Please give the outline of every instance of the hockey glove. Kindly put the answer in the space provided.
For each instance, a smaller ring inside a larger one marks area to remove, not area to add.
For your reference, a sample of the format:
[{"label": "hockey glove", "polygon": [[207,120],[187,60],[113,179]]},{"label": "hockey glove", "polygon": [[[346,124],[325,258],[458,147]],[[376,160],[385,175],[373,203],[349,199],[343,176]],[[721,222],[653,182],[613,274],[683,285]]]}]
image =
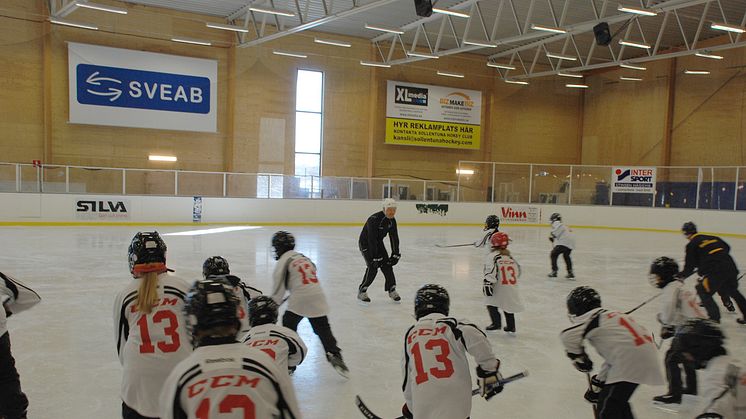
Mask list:
[{"label": "hockey glove", "polygon": [[580,354],[576,354],[568,353],[568,357],[573,361],[573,364],[576,369],[581,372],[588,372],[592,371],[593,363],[588,356],[584,353]]},{"label": "hockey glove", "polygon": [[407,403],[403,404],[401,411],[402,412],[402,416],[407,419],[412,419],[414,418],[413,415],[406,404]]},{"label": "hockey glove", "polygon": [[395,266],[398,262],[401,257],[401,255],[397,253],[395,253],[391,255],[391,256],[388,260],[389,265],[391,266]]},{"label": "hockey glove", "polygon": [[662,326],[660,334],[661,334],[662,339],[667,339],[671,338],[675,336],[675,326],[665,325],[663,326]]},{"label": "hockey glove", "polygon": [[600,393],[605,383],[601,381],[597,378],[597,375],[592,375],[589,389],[587,390],[584,396],[585,400],[591,403],[596,404],[598,401]]},{"label": "hockey glove", "polygon": [[478,365],[476,370],[477,376],[477,383],[480,391],[480,395],[487,400],[499,393],[503,390],[504,386],[498,382],[502,379],[502,377],[498,370],[494,371],[485,371]]},{"label": "hockey glove", "polygon": [[549,241],[553,243],[555,239],[553,236],[550,236],[548,237]]},{"label": "hockey glove", "polygon": [[483,284],[483,295],[487,297],[493,296],[494,292],[494,283],[493,283],[486,279],[484,279]]},{"label": "hockey glove", "polygon": [[376,269],[380,267],[383,261],[383,258],[381,257],[377,258],[373,258],[371,264],[371,268]]}]

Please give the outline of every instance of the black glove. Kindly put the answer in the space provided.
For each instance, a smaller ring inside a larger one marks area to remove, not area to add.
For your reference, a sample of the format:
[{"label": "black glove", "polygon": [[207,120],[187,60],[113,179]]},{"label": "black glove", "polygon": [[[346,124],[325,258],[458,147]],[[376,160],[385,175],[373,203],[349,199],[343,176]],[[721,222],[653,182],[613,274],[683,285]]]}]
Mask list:
[{"label": "black glove", "polygon": [[479,387],[481,396],[487,400],[499,393],[503,390],[504,386],[499,382],[502,378],[502,377],[498,370],[492,371],[485,371],[478,365],[476,370],[477,376],[477,383]]},{"label": "black glove", "polygon": [[665,325],[663,326],[662,326],[660,334],[661,334],[662,339],[668,339],[674,337],[675,333],[675,326]]},{"label": "black glove", "polygon": [[592,371],[593,363],[590,359],[585,353],[579,354],[574,354],[568,353],[568,356],[573,362],[574,367],[578,370],[582,372],[588,372]]},{"label": "black glove", "polygon": [[494,286],[495,284],[491,282],[484,278],[483,283],[483,295],[488,297],[493,295],[494,293]]},{"label": "black glove", "polygon": [[402,416],[407,419],[413,419],[413,415],[406,404],[407,403],[403,404],[401,411],[402,412]]},{"label": "black glove", "polygon": [[549,236],[548,239],[551,240],[549,241],[553,243],[555,239],[553,236]]},{"label": "black glove", "polygon": [[389,259],[388,260],[388,264],[391,266],[395,266],[398,262],[401,257],[401,255],[397,253],[393,253]]},{"label": "black glove", "polygon": [[591,379],[591,383],[589,388],[584,395],[584,399],[589,402],[594,404],[598,402],[599,395],[605,383],[601,381],[597,378],[597,375],[593,375]]},{"label": "black glove", "polygon": [[383,261],[383,258],[381,257],[377,258],[373,258],[371,262],[371,267],[372,269],[376,269],[380,267]]}]

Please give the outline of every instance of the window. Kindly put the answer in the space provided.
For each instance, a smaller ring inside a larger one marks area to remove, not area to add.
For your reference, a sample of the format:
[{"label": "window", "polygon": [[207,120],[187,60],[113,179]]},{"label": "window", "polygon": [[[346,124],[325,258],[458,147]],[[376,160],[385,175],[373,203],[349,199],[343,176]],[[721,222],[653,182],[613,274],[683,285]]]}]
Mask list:
[{"label": "window", "polygon": [[296,94],[295,159],[295,174],[299,179],[299,186],[304,196],[315,197],[320,196],[321,157],[323,129],[323,73],[318,71],[298,70]]}]

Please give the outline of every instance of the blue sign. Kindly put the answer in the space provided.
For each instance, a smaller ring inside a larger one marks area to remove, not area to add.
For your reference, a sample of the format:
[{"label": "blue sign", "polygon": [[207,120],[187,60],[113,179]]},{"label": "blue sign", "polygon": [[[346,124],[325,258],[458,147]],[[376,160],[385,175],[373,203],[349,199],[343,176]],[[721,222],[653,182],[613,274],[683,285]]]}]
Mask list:
[{"label": "blue sign", "polygon": [[84,64],[78,64],[77,69],[77,101],[82,104],[115,107],[132,108],[204,114],[210,113],[210,78],[177,74]]}]

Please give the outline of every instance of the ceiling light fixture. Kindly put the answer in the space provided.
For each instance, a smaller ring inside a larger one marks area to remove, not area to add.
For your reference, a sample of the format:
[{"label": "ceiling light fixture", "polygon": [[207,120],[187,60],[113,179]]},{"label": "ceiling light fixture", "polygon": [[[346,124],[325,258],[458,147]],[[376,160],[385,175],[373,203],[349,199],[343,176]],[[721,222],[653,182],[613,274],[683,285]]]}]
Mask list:
[{"label": "ceiling light fixture", "polygon": [[50,23],[80,28],[94,30],[99,30],[98,26],[81,23],[55,18],[50,18]]},{"label": "ceiling light fixture", "polygon": [[698,52],[694,54],[696,55],[695,56],[712,59],[719,60],[725,59],[723,58],[725,57],[718,55],[711,54],[704,52]]},{"label": "ceiling light fixture", "polygon": [[237,32],[248,33],[248,29],[245,28],[240,26],[225,24],[215,23],[211,22],[207,22],[206,25],[207,27],[215,29],[225,30]]},{"label": "ceiling light fixture", "polygon": [[476,172],[474,170],[470,169],[456,169],[456,174],[465,175],[472,175]]},{"label": "ceiling light fixture", "polygon": [[560,54],[551,53],[547,52],[546,55],[547,57],[552,58],[558,59],[560,60],[575,61],[578,59],[577,58],[573,56]]},{"label": "ceiling light fixture", "polygon": [[291,57],[298,58],[307,58],[307,55],[305,54],[292,52],[279,50],[273,50],[273,54],[278,55]]},{"label": "ceiling light fixture", "polygon": [[641,71],[645,71],[646,69],[646,67],[639,66],[631,64],[622,63],[622,64],[618,65],[623,68],[637,70]]},{"label": "ceiling light fixture", "polygon": [[579,78],[583,78],[584,76],[580,74],[571,73],[563,72],[558,72],[557,75],[563,77]]},{"label": "ceiling light fixture", "polygon": [[433,12],[464,18],[469,18],[470,16],[469,14],[462,12],[446,9],[434,7],[432,9]]},{"label": "ceiling light fixture", "polygon": [[485,41],[483,41],[464,40],[463,43],[469,45],[478,46],[488,48],[496,48],[498,44],[494,43]]},{"label": "ceiling light fixture", "polygon": [[149,160],[152,161],[177,162],[177,157],[173,156],[155,155],[149,155]]},{"label": "ceiling light fixture", "polygon": [[465,77],[464,74],[447,72],[441,71],[437,71],[437,74],[441,76],[444,76],[458,78],[463,78]]},{"label": "ceiling light fixture", "polygon": [[192,44],[206,46],[212,46],[211,42],[207,41],[190,38],[171,38],[172,41],[182,43]]},{"label": "ceiling light fixture", "polygon": [[566,87],[571,88],[577,88],[586,89],[590,86],[583,84],[566,84]]},{"label": "ceiling light fixture", "polygon": [[620,80],[629,81],[641,81],[644,79],[640,78],[631,77],[622,76],[621,75]]},{"label": "ceiling light fixture", "polygon": [[438,55],[423,53],[407,51],[406,53],[408,56],[415,57],[430,59],[438,59],[439,57]]},{"label": "ceiling light fixture", "polygon": [[366,23],[364,27],[367,29],[380,31],[390,33],[399,34],[403,34],[405,33],[401,29],[393,28],[386,27],[377,25],[371,25]]},{"label": "ceiling light fixture", "polygon": [[621,45],[638,48],[644,49],[648,49],[653,48],[648,44],[641,43],[630,41],[624,40],[620,40],[617,42]]},{"label": "ceiling light fixture", "polygon": [[335,46],[343,47],[347,47],[348,48],[352,46],[351,43],[340,41],[325,39],[318,38],[314,38],[314,42],[316,43]]},{"label": "ceiling light fixture", "polygon": [[635,14],[647,16],[655,16],[659,13],[653,10],[636,7],[629,6],[619,5],[617,9],[618,11]]},{"label": "ceiling light fixture", "polygon": [[125,15],[129,13],[127,10],[123,8],[112,6],[103,5],[94,3],[79,1],[75,2],[76,6],[90,9],[112,13],[121,14]]},{"label": "ceiling light fixture", "polygon": [[487,62],[487,66],[490,67],[503,69],[510,70],[514,70],[517,68],[514,66],[510,65],[502,64],[491,62]]},{"label": "ceiling light fixture", "polygon": [[710,71],[702,70],[685,70],[684,72],[685,74],[694,75],[709,75],[710,73]]},{"label": "ceiling light fixture", "polygon": [[711,29],[722,30],[741,34],[746,32],[746,28],[734,25],[731,25],[724,23],[713,22],[711,25]]},{"label": "ceiling light fixture", "polygon": [[563,34],[568,32],[564,29],[557,27],[546,26],[542,25],[532,24],[530,29],[536,30],[555,33],[558,33]]},{"label": "ceiling light fixture", "polygon": [[253,6],[249,8],[249,10],[254,12],[270,14],[282,16],[293,17],[295,16],[295,13],[288,11],[278,9],[259,7],[255,7]]},{"label": "ceiling light fixture", "polygon": [[528,85],[529,83],[529,82],[517,80],[512,80],[506,79],[505,82],[511,84],[524,85]]},{"label": "ceiling light fixture", "polygon": [[389,68],[392,66],[389,64],[378,62],[366,61],[362,60],[361,59],[360,64],[364,66],[378,67],[385,68]]}]

